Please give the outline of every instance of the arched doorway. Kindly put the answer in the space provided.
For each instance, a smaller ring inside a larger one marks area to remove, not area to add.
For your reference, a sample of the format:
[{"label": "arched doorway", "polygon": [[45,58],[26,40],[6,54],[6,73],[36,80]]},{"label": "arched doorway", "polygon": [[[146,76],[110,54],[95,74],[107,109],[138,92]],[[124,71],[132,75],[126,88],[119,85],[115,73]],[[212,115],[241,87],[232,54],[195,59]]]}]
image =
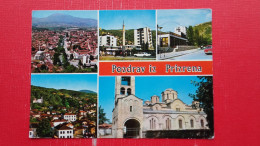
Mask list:
[{"label": "arched doorway", "polygon": [[130,119],[126,121],[124,125],[124,138],[139,138],[140,128],[140,124],[137,120],[133,119]]}]

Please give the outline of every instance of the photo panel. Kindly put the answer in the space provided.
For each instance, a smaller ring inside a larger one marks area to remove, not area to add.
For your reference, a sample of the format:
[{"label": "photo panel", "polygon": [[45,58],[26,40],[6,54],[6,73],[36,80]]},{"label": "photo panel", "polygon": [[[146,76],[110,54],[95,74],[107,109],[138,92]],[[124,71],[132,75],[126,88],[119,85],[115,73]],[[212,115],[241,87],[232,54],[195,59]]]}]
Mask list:
[{"label": "photo panel", "polygon": [[188,138],[209,139],[214,137],[213,104],[213,80],[212,76],[105,76],[101,76],[99,79],[99,124],[98,130],[99,138]]},{"label": "photo panel", "polygon": [[212,60],[212,13],[211,9],[174,9],[170,10],[157,10],[157,59],[160,60],[177,60],[175,61],[184,60]]},{"label": "photo panel", "polygon": [[156,10],[100,10],[99,13],[99,49],[100,61],[116,61],[139,60],[156,60]]},{"label": "photo panel", "polygon": [[34,73],[90,73],[97,72],[98,58],[98,36],[97,32],[98,20],[98,11],[74,10],[43,10],[41,11],[32,11],[32,30],[31,63],[31,72]]},{"label": "photo panel", "polygon": [[94,138],[98,135],[96,134],[97,108],[97,74],[31,74],[31,88],[30,111],[30,119],[29,134],[29,138]]}]

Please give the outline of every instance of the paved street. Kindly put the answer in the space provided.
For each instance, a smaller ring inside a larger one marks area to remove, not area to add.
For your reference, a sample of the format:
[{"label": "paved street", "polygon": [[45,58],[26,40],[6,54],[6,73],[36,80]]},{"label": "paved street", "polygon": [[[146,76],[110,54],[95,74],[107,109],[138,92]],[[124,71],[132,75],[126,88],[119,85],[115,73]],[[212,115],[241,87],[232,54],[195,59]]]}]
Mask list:
[{"label": "paved street", "polygon": [[180,56],[178,57],[170,58],[170,60],[212,60],[212,55],[206,55],[203,50],[198,50],[200,51],[190,53],[185,55]]},{"label": "paved street", "polygon": [[204,52],[204,50],[196,49],[195,50],[191,50],[187,51],[176,52],[166,53],[165,58],[163,53],[161,56],[163,56],[159,59],[166,60],[212,60],[212,55],[206,55]]}]

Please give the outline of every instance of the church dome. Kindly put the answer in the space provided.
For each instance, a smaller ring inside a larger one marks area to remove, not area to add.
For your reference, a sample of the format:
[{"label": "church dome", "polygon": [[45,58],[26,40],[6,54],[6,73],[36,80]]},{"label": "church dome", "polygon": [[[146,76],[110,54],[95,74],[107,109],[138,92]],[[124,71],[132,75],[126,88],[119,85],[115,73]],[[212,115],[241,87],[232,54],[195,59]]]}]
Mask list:
[{"label": "church dome", "polygon": [[164,91],[176,91],[172,89],[173,88],[169,88]]}]

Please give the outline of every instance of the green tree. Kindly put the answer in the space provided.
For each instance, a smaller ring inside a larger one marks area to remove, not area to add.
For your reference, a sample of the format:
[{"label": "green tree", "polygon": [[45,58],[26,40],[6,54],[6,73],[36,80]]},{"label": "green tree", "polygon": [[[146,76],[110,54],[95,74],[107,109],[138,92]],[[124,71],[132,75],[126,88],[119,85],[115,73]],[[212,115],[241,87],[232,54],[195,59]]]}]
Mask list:
[{"label": "green tree", "polygon": [[155,51],[156,45],[156,30],[152,30],[152,37],[153,47]]},{"label": "green tree", "polygon": [[201,80],[198,82],[193,81],[193,83],[198,89],[196,90],[196,94],[190,94],[190,97],[194,98],[192,99],[200,102],[200,107],[203,108],[204,112],[207,114],[207,118],[206,118],[208,123],[208,127],[213,131],[214,131],[214,127],[213,112],[213,80],[212,76],[199,76],[197,77]]},{"label": "green tree", "polygon": [[106,118],[106,113],[104,113],[104,109],[100,106],[99,107],[99,124],[104,124],[105,122],[109,122],[109,119]]},{"label": "green tree", "polygon": [[58,62],[60,62],[59,57],[59,53],[55,52],[53,62],[54,65],[57,65]]},{"label": "green tree", "polygon": [[187,34],[188,42],[189,45],[194,45],[194,36],[193,27],[191,26],[189,26],[187,30]]},{"label": "green tree", "polygon": [[74,59],[73,54],[70,54],[70,60],[73,60]]},{"label": "green tree", "polygon": [[39,124],[39,126],[36,131],[39,137],[52,137],[53,135],[53,130],[51,128],[50,121],[47,119],[43,119]]},{"label": "green tree", "polygon": [[200,44],[199,45],[200,36],[198,28],[195,28],[194,33],[194,45],[199,46]]},{"label": "green tree", "polygon": [[72,65],[68,65],[70,66],[67,66],[65,70],[64,71],[64,72],[69,73],[75,72],[77,68]]},{"label": "green tree", "polygon": [[41,65],[40,69],[43,70],[47,70],[47,66],[43,64],[44,65]]},{"label": "green tree", "polygon": [[131,54],[132,56],[137,53],[136,47],[135,49],[134,47],[131,51]]},{"label": "green tree", "polygon": [[94,56],[92,55],[90,55],[90,60],[93,61],[94,60]]},{"label": "green tree", "polygon": [[81,66],[83,65],[81,60],[80,59],[78,65]]}]

